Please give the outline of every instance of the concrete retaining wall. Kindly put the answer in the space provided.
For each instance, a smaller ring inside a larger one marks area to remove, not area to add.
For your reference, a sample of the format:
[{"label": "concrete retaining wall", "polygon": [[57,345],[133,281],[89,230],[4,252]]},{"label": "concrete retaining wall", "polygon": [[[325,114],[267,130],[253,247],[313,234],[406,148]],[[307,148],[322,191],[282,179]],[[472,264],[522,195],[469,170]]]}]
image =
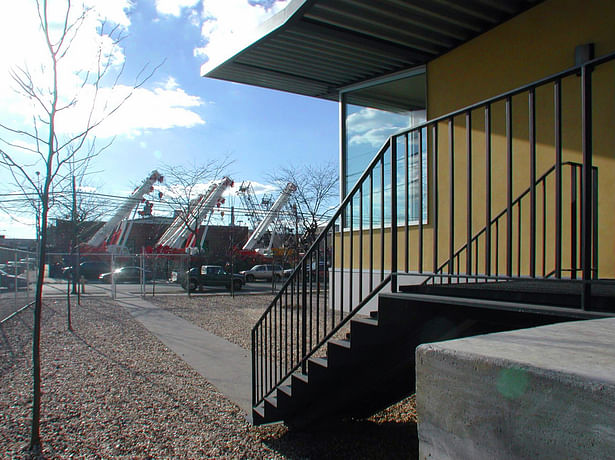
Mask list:
[{"label": "concrete retaining wall", "polygon": [[600,459],[615,458],[615,318],[565,323],[423,345],[417,348],[417,406],[419,422],[420,459],[445,459]]}]

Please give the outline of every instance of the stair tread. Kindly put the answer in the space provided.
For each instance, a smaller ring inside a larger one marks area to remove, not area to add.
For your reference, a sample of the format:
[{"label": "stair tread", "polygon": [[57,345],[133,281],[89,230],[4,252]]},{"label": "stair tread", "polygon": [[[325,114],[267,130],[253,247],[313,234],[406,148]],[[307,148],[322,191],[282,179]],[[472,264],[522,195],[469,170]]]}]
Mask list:
[{"label": "stair tread", "polygon": [[273,394],[266,397],[265,396],[265,401],[273,406],[277,408],[277,396],[274,394]]},{"label": "stair tread", "polygon": [[322,367],[327,368],[328,366],[328,362],[327,358],[323,357],[311,357],[310,356],[309,361]]},{"label": "stair tread", "polygon": [[303,374],[302,372],[295,372],[293,375],[294,377],[303,382],[307,384],[309,383],[309,378],[307,374]]},{"label": "stair tread", "polygon": [[378,326],[378,320],[373,318],[368,318],[359,317],[351,319],[351,323],[353,322],[358,323],[367,324],[375,326]]},{"label": "stair tread", "polygon": [[291,397],[292,397],[292,386],[290,385],[281,385],[277,387],[277,389],[278,391],[284,393],[286,396]]},{"label": "stair tread", "polygon": [[341,347],[344,348],[350,349],[351,347],[351,341],[348,339],[331,339],[327,342]]},{"label": "stair tread", "polygon": [[261,405],[253,407],[253,412],[257,413],[261,418],[264,418],[265,416],[265,412],[264,405]]}]

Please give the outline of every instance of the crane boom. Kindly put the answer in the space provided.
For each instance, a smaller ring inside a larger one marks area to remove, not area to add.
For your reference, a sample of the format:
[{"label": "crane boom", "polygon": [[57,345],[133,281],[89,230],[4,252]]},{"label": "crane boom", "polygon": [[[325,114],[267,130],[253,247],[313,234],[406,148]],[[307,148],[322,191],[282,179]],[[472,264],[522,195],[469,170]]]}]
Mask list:
[{"label": "crane boom", "polygon": [[[280,212],[288,202],[291,196],[297,189],[296,185],[290,182],[289,182],[284,189],[281,194],[261,221],[254,230],[252,234],[242,249],[245,250],[253,250],[259,241],[267,231],[269,227],[279,215]],[[273,236],[272,234],[271,243],[273,240]]]},{"label": "crane boom", "polygon": [[188,249],[196,245],[196,239],[193,234],[193,229],[197,229],[202,221],[206,217],[214,211],[215,207],[220,205],[223,201],[222,196],[226,189],[234,184],[229,177],[225,177],[210,186],[205,194],[201,195],[190,201],[189,205],[187,210],[180,213],[174,220],[169,227],[157,242],[157,247],[176,249]]},{"label": "crane boom", "polygon": [[140,203],[145,195],[153,190],[153,185],[157,182],[162,182],[163,176],[155,170],[144,180],[141,186],[134,190],[132,194],[126,198],[124,202],[117,210],[110,220],[105,223],[90,239],[87,243],[88,246],[95,247],[99,247],[105,243],[109,236],[113,234],[117,227],[121,224],[123,220],[127,218],[135,207]]}]

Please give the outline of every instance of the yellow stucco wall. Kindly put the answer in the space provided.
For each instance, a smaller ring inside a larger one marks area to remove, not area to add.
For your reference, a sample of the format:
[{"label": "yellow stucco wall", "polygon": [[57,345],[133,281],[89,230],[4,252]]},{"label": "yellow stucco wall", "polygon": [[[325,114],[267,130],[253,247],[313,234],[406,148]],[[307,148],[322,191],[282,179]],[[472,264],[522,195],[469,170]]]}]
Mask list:
[{"label": "yellow stucco wall", "polygon": [[[615,51],[615,1],[593,0],[549,0],[427,64],[428,120],[570,68],[574,65],[575,46],[586,43],[594,43],[596,57]],[[615,239],[612,234],[615,227],[615,90],[615,63],[611,62],[596,69],[593,78],[594,165],[599,168],[599,217],[600,277],[615,277]],[[472,112],[472,233],[476,232],[485,226],[485,153],[484,110]],[[529,186],[528,95],[522,94],[513,98],[513,199]],[[455,158],[454,165],[455,219],[454,223],[455,249],[460,248],[467,239],[466,223],[467,195],[465,116],[454,119]],[[562,80],[563,138],[563,160],[580,162],[581,141],[580,78],[574,75]],[[492,106],[492,215],[506,208],[506,146],[505,103],[499,102]],[[537,158],[537,177],[555,163],[554,136],[553,86],[546,86],[536,91]],[[449,235],[449,159],[448,123],[440,123],[438,143],[439,219],[439,265],[448,259]],[[553,177],[547,183],[547,210],[546,241],[537,238],[537,251],[540,255],[544,243],[548,257],[544,267],[538,255],[537,274],[554,269],[553,251],[554,213]],[[433,269],[433,193],[432,174],[429,170],[429,223],[424,232],[424,270]],[[521,236],[521,261],[515,260],[512,272],[527,274],[529,263],[528,238]],[[417,230],[414,226],[410,231],[410,270],[417,270]],[[403,270],[405,258],[405,230],[401,229],[399,235],[400,254],[398,267]],[[570,266],[570,242],[565,231],[563,242],[563,265]],[[538,229],[542,234],[542,198],[537,203]],[[570,209],[565,207],[563,218],[564,231],[570,228]],[[565,171],[563,186],[564,194],[570,189],[569,171]],[[523,226],[529,221],[529,209],[526,205],[521,212]],[[500,252],[504,246],[505,226],[501,225],[499,234]],[[505,260],[501,252],[498,261],[498,273],[504,273]],[[429,133],[429,169],[434,165],[431,155],[433,139]],[[479,272],[484,272],[484,262],[482,254],[479,260]],[[513,253],[519,251],[515,234]],[[358,257],[354,254],[352,265],[357,267]],[[478,252],[485,254],[481,242]],[[354,244],[355,253],[360,245]]]},{"label": "yellow stucco wall", "polygon": [[574,51],[576,46],[585,43],[595,43],[595,56],[600,56],[615,50],[615,2],[608,0],[548,0],[441,57],[429,63],[427,67],[428,91],[428,119],[431,119],[566,69],[574,66]]},{"label": "yellow stucco wall", "polygon": [[[615,51],[615,2],[562,0],[549,0],[432,62],[427,66],[428,96],[428,120],[573,67],[575,46],[594,42],[596,57]],[[615,125],[615,64],[610,63],[597,69],[593,76],[594,108],[594,164],[599,170],[599,220],[600,276],[614,277],[615,239],[611,234],[615,224],[614,210],[615,156],[615,140],[612,129]],[[513,97],[513,198],[529,187],[529,120],[528,97],[527,93]],[[581,162],[581,139],[580,78],[572,76],[562,81],[563,127],[563,160]],[[505,104],[501,102],[492,106],[492,215],[506,208],[506,169]],[[478,110],[472,114],[472,151],[473,233],[485,226],[485,184],[484,111]],[[553,87],[549,85],[536,91],[537,173],[538,177],[555,163],[554,137]],[[465,120],[459,116],[455,121],[455,228],[455,248],[461,247],[466,239],[466,195],[467,191]],[[446,250],[441,261],[446,260],[448,253],[448,154],[448,138],[441,134],[439,167],[440,193],[440,247]],[[553,252],[554,242],[554,207],[553,180],[547,186],[546,273],[554,268]],[[521,248],[521,261],[514,260],[513,272],[527,273],[529,265],[528,240],[522,231]],[[565,231],[563,241],[563,266],[570,266],[570,247],[569,232]],[[570,229],[570,211],[564,207],[564,230]],[[529,221],[529,210],[527,204],[521,211],[523,226]],[[542,227],[541,217],[542,203],[540,199],[537,205],[539,233]],[[563,189],[565,194],[569,190],[570,178],[565,170]],[[499,256],[499,273],[505,271],[504,258]],[[540,254],[543,243],[539,236],[536,249]],[[515,234],[513,252],[518,253],[518,242]],[[537,271],[542,273],[542,262],[538,256]],[[502,227],[500,227],[500,246],[504,244]]]}]

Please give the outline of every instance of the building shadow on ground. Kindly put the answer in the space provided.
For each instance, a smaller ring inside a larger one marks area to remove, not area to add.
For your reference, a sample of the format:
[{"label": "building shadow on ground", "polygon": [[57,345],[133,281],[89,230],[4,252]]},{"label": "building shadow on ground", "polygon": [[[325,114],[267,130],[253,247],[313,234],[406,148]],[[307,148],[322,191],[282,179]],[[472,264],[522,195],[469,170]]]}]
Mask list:
[{"label": "building shadow on ground", "polygon": [[266,446],[290,459],[412,459],[418,459],[418,439],[416,423],[410,421],[406,422],[375,422],[367,420],[348,420],[315,428],[310,431],[301,431],[289,430],[282,425],[262,427],[262,441]]}]

